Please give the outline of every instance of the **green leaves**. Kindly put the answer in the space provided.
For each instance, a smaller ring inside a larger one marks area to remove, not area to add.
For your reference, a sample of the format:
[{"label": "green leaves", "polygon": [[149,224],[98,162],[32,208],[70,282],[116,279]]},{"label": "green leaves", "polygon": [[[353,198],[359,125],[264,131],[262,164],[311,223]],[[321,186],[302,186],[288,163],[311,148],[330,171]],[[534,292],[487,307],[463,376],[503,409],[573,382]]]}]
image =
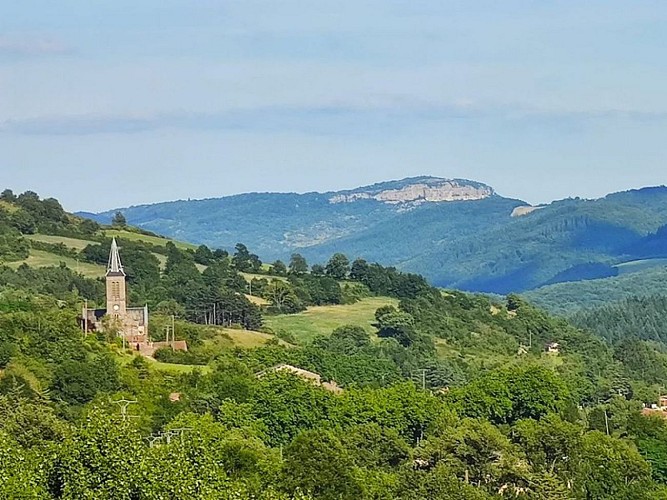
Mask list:
[{"label": "green leaves", "polygon": [[564,408],[569,398],[569,393],[564,383],[549,369],[535,365],[520,365],[511,368],[495,371],[483,376],[464,387],[452,391],[450,397],[461,414],[476,418],[485,418],[496,424],[512,423],[525,418],[538,418],[550,412],[556,412]]}]

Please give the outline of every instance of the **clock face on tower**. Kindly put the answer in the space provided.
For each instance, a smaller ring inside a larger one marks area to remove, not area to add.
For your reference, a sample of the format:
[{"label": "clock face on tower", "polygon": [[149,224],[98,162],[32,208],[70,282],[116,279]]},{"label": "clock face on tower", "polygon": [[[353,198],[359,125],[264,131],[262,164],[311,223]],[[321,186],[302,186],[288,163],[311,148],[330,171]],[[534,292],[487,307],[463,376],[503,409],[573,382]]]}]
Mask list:
[{"label": "clock face on tower", "polygon": [[120,307],[118,304],[116,304],[113,306],[113,310],[115,311],[119,311]]}]

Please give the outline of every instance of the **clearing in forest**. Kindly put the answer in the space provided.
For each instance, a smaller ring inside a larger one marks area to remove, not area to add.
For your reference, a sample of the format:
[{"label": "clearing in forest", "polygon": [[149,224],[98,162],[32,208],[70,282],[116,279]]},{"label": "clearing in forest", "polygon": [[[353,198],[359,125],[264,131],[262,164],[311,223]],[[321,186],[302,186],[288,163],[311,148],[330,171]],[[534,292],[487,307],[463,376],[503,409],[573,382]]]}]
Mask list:
[{"label": "clearing in forest", "polygon": [[296,314],[272,316],[265,316],[265,324],[278,334],[282,332],[291,334],[301,343],[312,341],[317,335],[328,335],[335,329],[344,325],[357,325],[362,327],[370,333],[374,333],[375,329],[372,325],[375,321],[375,313],[378,308],[387,305],[398,306],[398,300],[387,297],[370,297],[349,305],[310,306],[306,311]]},{"label": "clearing in forest", "polygon": [[15,269],[24,263],[31,267],[36,268],[53,266],[58,267],[61,262],[73,271],[77,272],[87,277],[92,278],[105,276],[106,270],[105,266],[85,262],[81,262],[69,257],[54,254],[39,250],[31,249],[29,257],[21,261],[11,262],[6,264]]}]

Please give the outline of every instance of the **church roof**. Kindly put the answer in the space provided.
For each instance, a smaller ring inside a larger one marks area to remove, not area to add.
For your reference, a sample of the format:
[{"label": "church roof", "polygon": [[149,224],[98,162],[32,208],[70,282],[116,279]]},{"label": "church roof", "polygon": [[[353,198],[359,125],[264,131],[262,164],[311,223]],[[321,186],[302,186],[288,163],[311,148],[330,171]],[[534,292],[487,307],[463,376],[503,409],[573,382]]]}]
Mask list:
[{"label": "church roof", "polygon": [[106,276],[125,276],[125,275],[120,257],[118,247],[114,237],[112,240],[107,270]]}]

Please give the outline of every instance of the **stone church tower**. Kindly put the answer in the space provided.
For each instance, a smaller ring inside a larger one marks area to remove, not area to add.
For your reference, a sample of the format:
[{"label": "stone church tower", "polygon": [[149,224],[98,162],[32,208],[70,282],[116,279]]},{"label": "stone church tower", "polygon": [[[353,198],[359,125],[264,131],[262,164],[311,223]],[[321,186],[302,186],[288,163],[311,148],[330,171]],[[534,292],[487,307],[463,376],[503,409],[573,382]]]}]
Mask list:
[{"label": "stone church tower", "polygon": [[124,318],[127,314],[126,291],[126,276],[121,261],[115,237],[112,241],[107,270],[106,275],[106,297],[107,305],[106,310],[108,315],[114,318],[119,319]]},{"label": "stone church tower", "polygon": [[83,314],[83,327],[85,332],[92,331],[103,331],[106,325],[111,324],[125,341],[139,347],[149,342],[148,319],[149,321],[148,307],[128,307],[127,300],[126,277],[121,260],[118,246],[114,237],[111,244],[106,275],[106,309],[97,309],[91,310],[84,307]]}]

